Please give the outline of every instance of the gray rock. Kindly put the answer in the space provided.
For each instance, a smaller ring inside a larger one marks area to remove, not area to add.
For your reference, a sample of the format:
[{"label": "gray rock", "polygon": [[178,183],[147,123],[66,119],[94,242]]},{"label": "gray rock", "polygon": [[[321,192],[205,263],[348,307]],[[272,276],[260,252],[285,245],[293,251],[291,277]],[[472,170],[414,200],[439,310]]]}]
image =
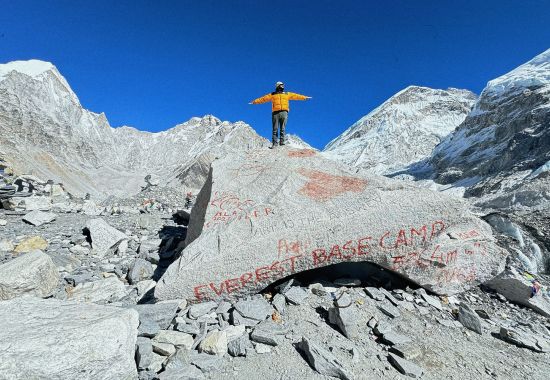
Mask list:
[{"label": "gray rock", "polygon": [[148,370],[157,373],[161,371],[163,367],[163,365],[166,360],[166,356],[157,354],[158,353],[153,352],[153,355],[152,362]]},{"label": "gray rock", "polygon": [[243,317],[259,321],[262,321],[271,316],[274,310],[267,300],[260,296],[256,296],[251,298],[239,301],[234,304],[235,310],[237,310]]},{"label": "gray rock", "polygon": [[147,337],[151,338],[157,335],[160,331],[160,327],[159,325],[156,321],[148,319],[144,319],[146,320],[141,321],[138,330],[138,336],[143,337]]},{"label": "gray rock", "polygon": [[378,289],[373,287],[366,287],[365,289],[365,293],[373,299],[378,301],[382,301],[385,299],[385,295]]},{"label": "gray rock", "polygon": [[275,334],[271,333],[271,332],[259,329],[260,328],[255,328],[251,334],[250,335],[250,340],[255,341],[253,342],[261,343],[272,346],[276,346],[278,345]]},{"label": "gray rock", "polygon": [[231,314],[231,319],[233,324],[236,325],[243,325],[247,327],[251,327],[256,325],[260,323],[260,321],[259,320],[247,318],[241,315],[237,310],[233,310]]},{"label": "gray rock", "polygon": [[294,278],[290,278],[290,279],[285,281],[281,284],[275,287],[275,289],[279,291],[279,293],[284,295],[293,285],[298,286],[299,286],[299,283]]},{"label": "gray rock", "polygon": [[252,346],[248,335],[246,334],[238,338],[229,342],[228,345],[228,352],[231,356],[235,357],[240,356],[247,356],[247,349],[250,349]]},{"label": "gray rock", "polygon": [[323,297],[328,295],[329,293],[324,287],[321,283],[314,283],[310,285],[309,286],[309,290],[314,294],[320,297]]},{"label": "gray rock", "polygon": [[166,362],[164,366],[164,370],[166,371],[181,370],[186,367],[190,364],[190,352],[186,349],[178,349],[175,354],[170,357]]},{"label": "gray rock", "polygon": [[301,304],[307,299],[309,295],[308,292],[301,287],[295,286],[294,286],[284,293],[284,295],[289,303],[296,305],[300,305]]},{"label": "gray rock", "polygon": [[48,299],[44,300],[31,297],[23,297],[0,303],[0,369],[1,377],[8,379],[80,379],[84,378],[133,379],[137,377],[136,364],[134,359],[138,320],[136,311],[112,307],[78,303]]},{"label": "gray rock", "polygon": [[424,301],[438,310],[442,310],[444,308],[442,308],[440,300],[427,294],[424,291],[421,295],[421,296],[424,300]]},{"label": "gray rock", "polygon": [[335,323],[346,337],[350,339],[354,339],[358,337],[360,333],[358,322],[359,318],[358,313],[350,297],[347,293],[344,293],[335,304],[336,305],[329,309],[329,319]]},{"label": "gray rock", "polygon": [[197,335],[200,333],[199,326],[197,322],[193,322],[195,323],[179,323],[175,326],[177,330],[188,334]]},{"label": "gray rock", "polygon": [[86,200],[82,206],[81,212],[85,214],[85,215],[94,216],[98,216],[102,214],[105,210],[105,207],[98,206],[95,202],[90,200]]},{"label": "gray rock", "polygon": [[154,352],[160,355],[165,356],[169,356],[173,355],[176,351],[176,349],[174,345],[168,343],[164,343],[152,340],[152,347]]},{"label": "gray rock", "polygon": [[222,367],[223,363],[221,356],[205,354],[206,353],[198,353],[193,351],[190,356],[190,362],[199,368],[204,372],[210,372],[218,370]]},{"label": "gray rock", "polygon": [[209,332],[207,336],[200,342],[199,346],[199,351],[214,355],[222,356],[226,354],[228,350],[228,345],[227,336],[225,331],[214,330]]},{"label": "gray rock", "polygon": [[137,258],[133,263],[128,273],[127,277],[129,284],[135,284],[141,281],[150,279],[153,275],[154,271],[152,266],[150,262],[146,261],[143,259]]},{"label": "gray rock", "polygon": [[138,252],[139,252],[141,258],[146,260],[154,264],[158,264],[160,259],[159,254],[159,249],[163,239],[149,239],[141,242],[139,248]]},{"label": "gray rock", "polygon": [[265,344],[261,343],[255,343],[254,346],[256,353],[261,354],[271,353],[272,349],[270,345]]},{"label": "gray rock", "polygon": [[148,304],[134,305],[130,307],[135,310],[139,313],[139,318],[141,323],[144,323],[146,321],[152,321],[156,322],[161,329],[167,329],[170,324],[176,315],[177,310],[179,303],[177,302],[161,302],[153,304]]},{"label": "gray rock", "polygon": [[59,273],[51,258],[46,254],[39,250],[33,250],[14,259],[4,264],[0,265],[0,300],[5,300],[24,295],[32,295],[40,297],[46,297],[52,295],[59,282]]},{"label": "gray rock", "polygon": [[70,300],[82,302],[103,303],[107,303],[116,301],[124,297],[127,293],[126,288],[122,282],[116,276],[112,276],[104,279],[80,284],[74,288],[67,291],[67,299]]},{"label": "gray rock", "polygon": [[408,337],[404,335],[402,335],[392,331],[391,331],[384,333],[382,336],[384,343],[388,344],[389,345],[397,345],[401,344],[410,343],[411,339]]},{"label": "gray rock", "polygon": [[138,380],[155,380],[156,376],[156,373],[152,371],[148,370],[143,370],[138,373]]},{"label": "gray rock", "polygon": [[344,365],[331,353],[304,337],[299,344],[299,348],[303,351],[306,356],[311,367],[321,374],[323,375],[336,377],[343,380],[349,380],[353,378],[346,370]]},{"label": "gray rock", "polygon": [[225,331],[227,338],[228,342],[230,342],[240,337],[244,334],[245,334],[246,330],[245,326],[241,325],[233,326],[230,325],[223,329],[223,331]]},{"label": "gray rock", "polygon": [[400,314],[399,310],[394,306],[388,303],[386,304],[381,304],[377,305],[378,307],[383,313],[392,318],[397,318],[401,315]]},{"label": "gray rock", "polygon": [[125,234],[112,227],[100,218],[89,220],[86,224],[86,228],[89,232],[91,238],[93,251],[99,256],[103,256],[110,252],[114,252],[121,241],[129,238]]},{"label": "gray rock", "polygon": [[138,366],[138,369],[142,370],[147,369],[151,365],[153,358],[153,351],[151,339],[139,337],[138,336],[136,346],[136,362]]},{"label": "gray rock", "polygon": [[478,315],[466,304],[463,303],[459,306],[458,319],[463,326],[479,334],[482,334],[482,328],[481,321]]},{"label": "gray rock", "polygon": [[44,224],[50,223],[56,219],[56,214],[48,212],[44,212],[37,210],[29,212],[23,217],[23,221],[27,222],[35,226],[40,226]]},{"label": "gray rock", "polygon": [[187,364],[174,369],[168,369],[159,374],[158,377],[159,380],[201,380],[205,378],[201,370],[195,366],[191,364]]},{"label": "gray rock", "polygon": [[192,336],[188,334],[182,332],[171,330],[161,330],[153,339],[154,342],[165,343],[171,344],[178,348],[184,347],[185,349],[190,350],[192,346],[194,341]]},{"label": "gray rock", "polygon": [[423,374],[423,369],[417,365],[397,355],[390,353],[388,357],[390,363],[401,373],[407,376],[414,378],[420,378]]},{"label": "gray rock", "polygon": [[400,305],[400,301],[395,298],[389,291],[383,288],[380,288],[380,290],[388,301],[395,306],[399,306]]},{"label": "gray rock", "polygon": [[[277,150],[255,150],[231,153],[212,162],[208,179],[197,198],[187,231],[185,254],[171,264],[155,288],[155,297],[159,299],[183,298],[189,300],[234,300],[246,295],[255,294],[274,282],[295,273],[342,262],[370,261],[397,272],[441,294],[453,294],[490,279],[504,264],[506,252],[497,246],[490,226],[468,211],[468,205],[460,200],[400,181],[350,172],[347,166],[325,159],[322,155],[289,148]],[[449,234],[476,230],[476,235],[466,240],[448,238]],[[306,249],[307,241],[316,241],[316,249]],[[417,258],[420,247],[427,257]],[[292,241],[280,238],[292,233]],[[423,260],[430,261],[430,265],[419,265]],[[267,200],[266,194],[279,194]],[[400,252],[400,256],[390,257],[395,252]]]},{"label": "gray rock", "polygon": [[226,301],[222,301],[215,310],[216,314],[225,314],[229,312],[229,311],[232,307],[231,303],[230,303]]},{"label": "gray rock", "polygon": [[392,330],[392,326],[388,323],[384,321],[379,321],[376,325],[374,329],[374,333],[379,336],[383,336],[383,335],[388,333]]},{"label": "gray rock", "polygon": [[216,308],[217,308],[218,304],[216,302],[210,301],[209,302],[205,302],[197,304],[192,305],[189,309],[188,313],[190,318],[196,319],[204,315],[209,313]]},{"label": "gray rock", "polygon": [[544,338],[515,329],[502,327],[501,326],[499,334],[501,338],[505,341],[513,344],[519,347],[527,348],[533,351],[538,352],[550,352],[550,341]]},{"label": "gray rock", "polygon": [[523,275],[513,268],[508,269],[493,279],[484,284],[496,291],[511,301],[530,308],[547,317],[550,317],[550,297],[543,292],[539,292],[536,296],[532,296],[533,286],[531,280]]},{"label": "gray rock", "polygon": [[286,307],[286,298],[282,294],[278,293],[273,297],[272,304],[275,308],[280,314],[284,314]]}]

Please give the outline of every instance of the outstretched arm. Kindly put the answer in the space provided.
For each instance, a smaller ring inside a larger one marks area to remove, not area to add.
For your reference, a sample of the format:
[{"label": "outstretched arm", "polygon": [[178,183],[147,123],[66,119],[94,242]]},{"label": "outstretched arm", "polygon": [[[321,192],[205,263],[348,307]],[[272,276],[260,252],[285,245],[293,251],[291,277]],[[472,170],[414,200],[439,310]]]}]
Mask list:
[{"label": "outstretched arm", "polygon": [[256,99],[249,103],[250,104],[260,104],[268,102],[272,100],[272,95],[270,94],[268,94]]},{"label": "outstretched arm", "polygon": [[311,99],[311,97],[295,93],[290,92],[288,93],[289,97],[289,100],[304,100]]}]

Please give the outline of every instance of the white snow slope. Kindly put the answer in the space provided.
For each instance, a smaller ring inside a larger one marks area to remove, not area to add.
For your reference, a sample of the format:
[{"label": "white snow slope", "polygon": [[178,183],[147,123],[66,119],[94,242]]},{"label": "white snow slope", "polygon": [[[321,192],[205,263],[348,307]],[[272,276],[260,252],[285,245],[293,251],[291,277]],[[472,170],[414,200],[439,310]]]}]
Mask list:
[{"label": "white snow slope", "polygon": [[410,86],[399,92],[358,121],[342,134],[328,144],[322,153],[328,157],[379,174],[390,174],[406,167],[411,164],[429,156],[436,145],[465,119],[477,97],[470,91],[451,88],[446,90],[441,90],[415,86]]}]

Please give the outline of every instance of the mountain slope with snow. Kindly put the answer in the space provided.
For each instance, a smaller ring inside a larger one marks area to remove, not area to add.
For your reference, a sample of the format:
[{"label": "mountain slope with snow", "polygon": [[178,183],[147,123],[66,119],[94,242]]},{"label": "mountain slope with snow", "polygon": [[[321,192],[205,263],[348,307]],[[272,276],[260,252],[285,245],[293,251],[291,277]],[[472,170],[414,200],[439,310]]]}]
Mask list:
[{"label": "mountain slope with snow", "polygon": [[476,98],[472,92],[458,89],[438,90],[424,87],[410,86],[393,96],[354,124],[342,134],[328,144],[323,153],[328,157],[379,174],[389,174],[402,169],[412,163],[429,156],[435,146],[461,123],[469,112]]},{"label": "mountain slope with snow", "polygon": [[0,66],[0,157],[17,172],[34,174],[40,177],[62,182],[69,191],[78,194],[88,193],[102,197],[108,194],[120,195],[137,193],[142,186],[145,175],[151,174],[158,178],[163,185],[184,186],[196,189],[201,187],[207,174],[209,163],[217,156],[229,150],[250,148],[267,144],[266,140],[257,135],[253,129],[243,122],[228,123],[211,116],[195,118],[166,131],[157,133],[143,132],[130,127],[112,128],[104,114],[97,114],[83,108],[66,80],[51,63],[33,60],[12,62]]},{"label": "mountain slope with snow", "polygon": [[435,175],[435,181],[442,183],[449,183],[466,179],[475,179],[478,183],[470,189],[472,194],[481,194],[499,190],[517,182],[543,166],[550,161],[550,88],[550,49],[499,78],[489,81],[470,114],[458,128],[435,148],[429,163]]}]

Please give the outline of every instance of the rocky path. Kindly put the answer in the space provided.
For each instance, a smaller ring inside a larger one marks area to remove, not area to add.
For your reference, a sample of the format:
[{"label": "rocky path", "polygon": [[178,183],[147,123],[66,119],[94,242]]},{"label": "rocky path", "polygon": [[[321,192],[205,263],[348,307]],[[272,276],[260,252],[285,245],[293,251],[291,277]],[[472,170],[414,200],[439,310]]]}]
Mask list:
[{"label": "rocky path", "polygon": [[[0,333],[0,378],[26,378],[37,373],[49,378],[67,378],[81,372],[80,378],[211,379],[259,378],[266,379],[368,379],[418,377],[429,379],[506,379],[515,378],[546,379],[550,368],[550,320],[528,309],[510,303],[498,294],[476,288],[456,297],[440,298],[419,289],[388,287],[374,280],[332,278],[325,273],[282,283],[259,295],[230,302],[206,302],[189,306],[184,300],[156,302],[151,297],[153,287],[165,267],[172,261],[185,234],[185,227],[175,222],[171,213],[157,211],[108,215],[87,215],[81,212],[57,213],[40,226],[23,221],[28,212],[1,211],[0,248],[2,252],[0,270],[9,266],[10,273],[0,279],[0,289],[15,287],[8,300],[0,302],[0,318],[4,332]],[[95,363],[77,355],[77,350],[101,356]],[[44,362],[20,359],[40,355],[50,358]],[[124,345],[113,346],[109,341],[114,337]],[[26,258],[24,267],[13,265]],[[39,273],[37,281],[32,281],[32,273]],[[83,325],[79,321],[84,315],[87,320]],[[51,298],[46,300],[22,295]],[[42,252],[52,261],[44,259]]]}]

